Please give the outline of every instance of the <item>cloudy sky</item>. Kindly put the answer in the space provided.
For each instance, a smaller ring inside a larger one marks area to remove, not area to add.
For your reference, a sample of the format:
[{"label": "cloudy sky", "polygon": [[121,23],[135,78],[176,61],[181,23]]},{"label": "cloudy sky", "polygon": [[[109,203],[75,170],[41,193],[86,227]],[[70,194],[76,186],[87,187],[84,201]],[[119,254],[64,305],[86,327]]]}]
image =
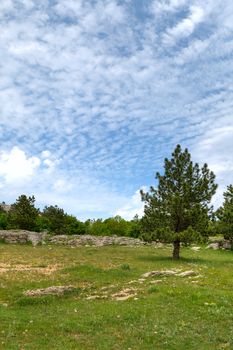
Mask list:
[{"label": "cloudy sky", "polygon": [[214,201],[216,205],[221,203],[221,193],[233,180],[233,6],[232,0],[63,0],[5,0],[0,3],[0,201],[13,202],[17,196],[23,193],[36,195],[37,205],[56,204],[81,218],[106,217],[119,214],[127,218],[143,211],[138,189],[155,184],[154,173],[162,170],[164,156],[169,157],[177,143],[189,148],[194,159],[200,163],[208,162],[210,168],[216,173],[219,189]]}]

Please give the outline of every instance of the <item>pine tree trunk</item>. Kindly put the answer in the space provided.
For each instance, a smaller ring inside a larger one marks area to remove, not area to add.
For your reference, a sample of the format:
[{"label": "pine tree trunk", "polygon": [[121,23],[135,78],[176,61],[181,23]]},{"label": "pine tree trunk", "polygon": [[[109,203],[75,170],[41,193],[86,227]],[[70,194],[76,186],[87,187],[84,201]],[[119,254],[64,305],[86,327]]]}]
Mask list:
[{"label": "pine tree trunk", "polygon": [[174,241],[173,244],[173,258],[174,260],[178,260],[180,257],[180,241],[178,240],[176,241]]}]

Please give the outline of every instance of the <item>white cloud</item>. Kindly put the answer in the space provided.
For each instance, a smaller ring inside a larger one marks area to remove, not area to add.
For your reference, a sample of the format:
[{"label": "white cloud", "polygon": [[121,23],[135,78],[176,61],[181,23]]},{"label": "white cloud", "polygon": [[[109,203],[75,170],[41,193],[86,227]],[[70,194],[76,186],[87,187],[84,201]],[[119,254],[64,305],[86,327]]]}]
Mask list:
[{"label": "white cloud", "polygon": [[223,199],[222,195],[228,185],[233,183],[233,159],[232,155],[233,149],[233,126],[229,125],[230,126],[222,126],[211,129],[211,131],[207,131],[202,139],[199,143],[194,149],[194,153],[199,161],[203,162],[207,162],[210,169],[215,173],[216,177],[216,182],[219,186],[216,194],[213,199],[213,203],[216,208],[220,206]]},{"label": "white cloud", "polygon": [[129,200],[128,200],[126,205],[116,211],[115,215],[119,215],[124,218],[128,220],[134,219],[132,218],[136,215],[138,215],[140,217],[142,217],[144,212],[144,204],[141,199],[140,190],[146,191],[148,190],[146,186],[142,186],[141,189],[137,190]]},{"label": "white cloud", "polygon": [[41,157],[44,159],[49,158],[51,156],[51,152],[49,150],[45,150],[41,152]]},{"label": "white cloud", "polygon": [[40,159],[37,157],[27,157],[24,151],[17,147],[13,147],[10,152],[6,152],[2,151],[0,154],[0,176],[2,176],[6,183],[12,185],[16,185],[20,183],[23,183],[29,180],[34,174],[36,170],[40,165]]},{"label": "white cloud", "polygon": [[190,14],[187,18],[183,19],[175,26],[171,28],[167,29],[167,30],[163,37],[163,42],[167,45],[172,45],[179,39],[187,37],[193,33],[197,25],[201,23],[204,19],[204,12],[202,8],[198,6],[191,6],[190,9]]},{"label": "white cloud", "polygon": [[[118,208],[130,207],[137,209],[131,201],[130,196],[141,184],[153,182],[153,173],[161,168],[164,156],[169,156],[177,143],[186,143],[190,149],[213,136],[216,130],[225,135],[224,128],[232,122],[232,51],[233,47],[232,32],[232,0],[186,0],[148,1],[149,8],[154,8],[154,16],[143,3],[143,13],[135,15],[134,1],[99,0],[95,1],[77,1],[73,0],[43,1],[43,6],[37,0],[4,0],[0,6],[0,55],[2,64],[0,86],[0,134],[3,153],[9,154],[15,144],[25,153],[26,163],[33,155],[40,160],[40,165],[29,165],[27,180],[13,192],[12,185],[6,182],[7,172],[0,169],[2,187],[0,193],[6,201],[14,199],[17,194],[26,193],[35,194],[41,204],[59,203],[69,210],[86,217],[109,216],[114,214]],[[222,167],[229,161],[222,162],[224,151],[221,155],[213,145],[210,153],[203,143],[203,162],[206,155]],[[72,191],[62,193],[55,190],[54,183],[62,179],[72,185]],[[217,179],[223,188],[231,179],[226,174]]]},{"label": "white cloud", "polygon": [[66,180],[62,179],[57,179],[59,180],[56,180],[53,186],[53,187],[56,192],[63,193],[69,192],[72,188],[72,184],[70,183]]},{"label": "white cloud", "polygon": [[160,13],[161,12],[171,12],[175,11],[186,4],[187,2],[187,0],[156,0],[152,2],[151,7],[151,12],[155,14],[155,15]]}]

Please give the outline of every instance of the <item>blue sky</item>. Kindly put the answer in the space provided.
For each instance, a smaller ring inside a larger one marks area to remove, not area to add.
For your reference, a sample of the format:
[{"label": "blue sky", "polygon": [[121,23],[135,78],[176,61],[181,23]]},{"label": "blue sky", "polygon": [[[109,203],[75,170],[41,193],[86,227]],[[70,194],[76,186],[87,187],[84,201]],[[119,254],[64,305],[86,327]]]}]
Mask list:
[{"label": "blue sky", "polygon": [[189,148],[195,161],[202,163],[207,162],[216,175],[219,188],[213,202],[217,207],[222,201],[221,193],[233,180],[233,2],[229,0],[127,0],[123,1],[111,0],[86,1],[80,0],[5,0],[0,3],[0,137],[0,200],[12,203],[19,194],[35,194],[38,206],[56,204],[81,218],[106,217],[118,214],[128,218],[142,212],[139,190],[155,184],[154,173],[162,170],[164,156],[169,157],[177,143]]}]

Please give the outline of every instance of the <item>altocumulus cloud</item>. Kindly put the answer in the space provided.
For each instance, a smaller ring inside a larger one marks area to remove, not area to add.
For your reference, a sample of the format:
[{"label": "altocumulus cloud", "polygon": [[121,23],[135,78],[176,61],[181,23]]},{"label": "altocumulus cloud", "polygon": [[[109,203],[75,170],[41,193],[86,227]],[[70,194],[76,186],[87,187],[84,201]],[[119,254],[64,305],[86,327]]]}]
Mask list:
[{"label": "altocumulus cloud", "polygon": [[221,204],[221,192],[233,179],[232,173],[233,165],[232,155],[233,147],[232,110],[233,92],[232,88],[233,60],[233,4],[231,0],[157,0],[153,1],[119,0],[80,1],[68,0],[43,1],[29,0],[5,0],[0,3],[0,53],[1,57],[0,104],[0,135],[1,139],[0,160],[0,197],[7,202],[12,201],[21,193],[35,194],[39,205],[57,204],[81,218],[113,215],[119,213],[128,218],[143,211],[138,189],[153,183],[154,172],[161,169],[164,156],[169,156],[177,142],[190,149],[195,159],[202,163],[207,161],[215,172],[220,186],[214,205]]}]

